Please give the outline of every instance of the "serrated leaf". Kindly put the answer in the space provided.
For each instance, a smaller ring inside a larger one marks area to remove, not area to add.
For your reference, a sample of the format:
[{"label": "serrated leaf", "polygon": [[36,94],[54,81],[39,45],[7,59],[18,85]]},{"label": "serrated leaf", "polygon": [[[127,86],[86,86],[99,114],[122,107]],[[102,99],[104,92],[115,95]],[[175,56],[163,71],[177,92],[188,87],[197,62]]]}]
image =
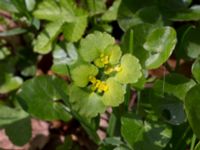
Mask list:
[{"label": "serrated leaf", "polygon": [[115,107],[122,103],[124,101],[124,97],[125,91],[123,86],[115,80],[111,78],[109,78],[106,82],[106,83],[108,87],[108,91],[105,91],[102,97],[102,99],[103,103],[107,106],[110,106]]},{"label": "serrated leaf", "polygon": [[61,20],[57,20],[57,21],[47,24],[44,30],[44,31],[41,32],[38,36],[34,43],[34,51],[39,53],[44,54],[48,53],[52,50],[52,46],[53,42],[58,34],[60,33],[62,25],[63,25],[63,21]]},{"label": "serrated leaf", "polygon": [[122,56],[121,61],[121,66],[122,70],[116,73],[115,78],[118,82],[126,84],[129,83],[133,83],[137,82],[137,81],[142,75],[141,71],[141,67],[139,63],[139,60],[137,58],[130,54],[126,54]]},{"label": "serrated leaf", "polygon": [[199,104],[200,96],[199,98],[200,85],[198,84],[196,85],[188,91],[188,92],[185,99],[185,108],[188,120],[191,127],[198,138],[200,137],[200,130],[199,126],[200,122],[200,115],[199,117],[200,111],[200,102]]},{"label": "serrated leaf", "polygon": [[46,76],[39,76],[25,82],[22,86],[20,91],[18,95],[18,98],[20,102],[24,107],[25,110],[35,117],[45,120],[51,120],[60,119],[62,120],[67,121],[72,118],[71,117],[68,112],[68,107],[63,104],[60,100],[61,98],[59,94],[55,88],[55,84],[56,84],[62,88],[65,92],[68,92],[68,88],[67,83],[60,79],[56,77]]},{"label": "serrated leaf", "polygon": [[0,83],[0,94],[4,94],[17,89],[20,87],[23,82],[23,80],[19,77],[18,76],[14,76],[11,74],[2,74],[4,75],[0,77],[1,78],[0,80],[4,80]]},{"label": "serrated leaf", "polygon": [[89,80],[89,77],[92,76],[92,77],[97,75],[98,74],[98,70],[97,67],[93,66],[95,65],[87,64],[82,64],[84,65],[80,65],[71,70],[71,75],[73,82],[74,80],[75,85],[79,86],[80,87],[84,87],[88,84]]},{"label": "serrated leaf", "polygon": [[112,45],[115,43],[115,39],[111,36],[109,34],[105,33],[97,32],[97,31],[92,34],[90,34],[85,38],[81,40],[80,45],[79,51],[81,56],[82,56],[83,60],[88,61],[86,62],[90,62],[92,61],[96,58],[100,56],[101,52],[103,52],[103,51],[107,46]]},{"label": "serrated leaf", "polygon": [[199,59],[195,59],[197,60],[193,63],[192,68],[192,73],[197,82],[200,83],[200,60]]},{"label": "serrated leaf", "polygon": [[157,68],[161,65],[168,59],[175,47],[177,41],[176,38],[176,32],[173,28],[169,27],[162,27],[156,29],[149,34],[146,41],[143,46],[148,52],[149,50],[150,57],[146,60],[145,64],[147,69],[153,69]]},{"label": "serrated leaf", "polygon": [[42,2],[38,4],[38,7],[33,13],[34,16],[39,19],[43,19],[51,21],[54,21],[58,19],[58,15],[59,17],[61,13],[61,10],[59,6],[56,2],[56,1],[49,0],[46,0],[42,1]]},{"label": "serrated leaf", "polygon": [[105,111],[106,107],[102,102],[101,100],[101,96],[100,96],[93,92],[88,92],[81,89],[75,86],[73,86],[71,87],[70,96],[70,101],[72,105],[72,108],[77,111],[80,115],[87,118],[91,118],[96,116],[100,113],[103,113]]},{"label": "serrated leaf", "polygon": [[28,142],[30,139],[32,134],[31,121],[29,117],[25,118],[21,120],[19,120],[5,127],[5,130],[7,135],[12,142],[14,144],[19,146],[23,146],[24,144],[28,143]]}]

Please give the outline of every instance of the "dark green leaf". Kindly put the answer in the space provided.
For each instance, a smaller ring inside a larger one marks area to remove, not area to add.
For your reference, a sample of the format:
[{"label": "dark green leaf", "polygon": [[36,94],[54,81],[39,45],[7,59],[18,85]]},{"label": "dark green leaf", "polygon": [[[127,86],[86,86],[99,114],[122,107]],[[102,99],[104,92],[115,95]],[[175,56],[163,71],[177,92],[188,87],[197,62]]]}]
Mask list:
[{"label": "dark green leaf", "polygon": [[29,117],[23,119],[13,123],[7,126],[6,126],[5,130],[7,135],[12,142],[12,143],[16,145],[21,146],[27,143],[30,139],[32,134],[31,121]]},{"label": "dark green leaf", "polygon": [[177,41],[176,36],[176,32],[173,28],[169,27],[162,27],[154,30],[147,36],[147,39],[143,46],[145,49],[146,50],[149,52],[150,56],[146,61],[145,64],[147,69],[153,69],[157,68],[161,65],[168,59],[175,47]]},{"label": "dark green leaf", "polygon": [[189,122],[194,132],[197,136],[199,139],[200,135],[200,130],[199,126],[200,122],[200,115],[199,117],[200,111],[200,104],[199,102],[200,98],[199,96],[200,86],[199,84],[190,89],[186,96],[185,101],[185,108],[188,119]]},{"label": "dark green leaf", "polygon": [[197,82],[200,83],[200,59],[195,59],[197,60],[193,63],[192,68],[192,73]]},{"label": "dark green leaf", "polygon": [[23,84],[19,94],[19,99],[21,103],[25,103],[25,108],[27,112],[28,112],[32,115],[38,118],[46,120],[51,120],[60,119],[62,120],[67,121],[72,118],[71,117],[68,112],[69,108],[62,103],[61,98],[59,94],[54,87],[56,83],[58,85],[62,88],[63,91],[68,92],[68,87],[67,83],[60,79],[56,77],[46,76],[40,76],[38,77],[37,77],[27,81]]},{"label": "dark green leaf", "polygon": [[1,32],[0,33],[0,37],[4,37],[17,35],[22,34],[26,32],[27,32],[27,30],[22,28],[15,28],[7,31]]},{"label": "dark green leaf", "polygon": [[140,120],[132,118],[122,117],[121,120],[122,127],[121,128],[121,132],[123,137],[127,142],[133,149],[141,150],[145,150],[149,149],[154,150],[162,150],[166,145],[171,137],[171,130],[164,124],[159,124],[150,123],[145,121],[144,123]]}]

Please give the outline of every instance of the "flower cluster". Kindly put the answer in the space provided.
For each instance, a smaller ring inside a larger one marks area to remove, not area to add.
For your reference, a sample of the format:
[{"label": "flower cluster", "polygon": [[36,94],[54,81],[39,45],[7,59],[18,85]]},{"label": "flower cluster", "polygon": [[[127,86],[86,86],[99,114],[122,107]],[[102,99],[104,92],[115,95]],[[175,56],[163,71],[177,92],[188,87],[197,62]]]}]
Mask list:
[{"label": "flower cluster", "polygon": [[[93,34],[89,34],[86,38],[81,40],[80,45],[79,52],[79,58],[76,64],[71,67],[70,71],[73,82],[73,86],[71,89],[70,101],[75,107],[77,109],[84,114],[91,115],[96,115],[99,113],[104,111],[107,106],[111,106],[113,107],[117,106],[124,101],[125,90],[127,84],[137,82],[141,75],[141,67],[137,58],[130,54],[126,54],[122,55],[122,52],[119,46],[115,44],[115,39],[106,33],[94,32]],[[90,109],[91,111],[86,110]]]}]

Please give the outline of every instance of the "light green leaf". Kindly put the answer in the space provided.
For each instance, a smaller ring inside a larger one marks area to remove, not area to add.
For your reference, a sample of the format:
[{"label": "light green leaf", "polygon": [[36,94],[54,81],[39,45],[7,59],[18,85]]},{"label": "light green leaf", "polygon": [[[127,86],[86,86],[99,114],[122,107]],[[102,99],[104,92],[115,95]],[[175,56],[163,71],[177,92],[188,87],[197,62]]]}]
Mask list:
[{"label": "light green leaf", "polygon": [[51,120],[60,119],[66,121],[70,120],[72,118],[71,117],[68,112],[68,107],[63,104],[60,100],[61,100],[61,98],[55,87],[56,84],[63,90],[67,93],[68,92],[68,88],[67,83],[60,79],[56,77],[46,76],[41,76],[34,78],[25,82],[22,87],[18,95],[20,103],[21,103],[25,110],[35,117],[45,120]]},{"label": "light green leaf", "polygon": [[16,76],[14,76],[11,74],[6,74],[2,76],[1,75],[0,80],[4,80],[0,83],[0,94],[4,94],[17,89],[20,87],[23,82],[23,81],[20,77]]},{"label": "light green leaf", "polygon": [[109,63],[112,65],[119,63],[119,61],[121,57],[122,53],[120,47],[117,45],[111,45],[107,47],[104,51],[104,55],[105,55],[109,56]]},{"label": "light green leaf", "polygon": [[199,101],[200,101],[199,93],[200,89],[200,85],[199,84],[190,89],[186,96],[185,101],[185,108],[188,120],[191,127],[198,138],[200,137],[200,130],[199,126],[200,122],[200,105]]},{"label": "light green leaf", "polygon": [[80,87],[84,87],[88,84],[89,80],[89,77],[92,76],[96,76],[98,74],[98,70],[97,67],[93,66],[95,65],[87,64],[82,64],[84,65],[80,65],[71,70],[71,75],[73,82],[74,80],[75,85],[79,86]]},{"label": "light green leaf", "polygon": [[169,27],[160,27],[151,32],[148,36],[146,41],[143,46],[148,52],[149,50],[150,57],[146,60],[145,64],[147,69],[153,69],[157,68],[161,65],[168,59],[175,47],[177,41],[176,38],[176,32],[173,28]]},{"label": "light green leaf", "polygon": [[105,111],[106,107],[102,102],[101,100],[101,96],[93,92],[85,91],[75,86],[73,86],[71,87],[70,96],[70,100],[73,110],[75,110],[82,116],[88,118],[88,119],[96,116],[100,113],[103,113]]},{"label": "light green leaf", "polygon": [[19,120],[5,127],[5,130],[7,135],[12,142],[14,144],[19,146],[23,146],[24,144],[28,143],[28,142],[30,139],[32,134],[31,121],[29,117],[25,118],[21,120]]},{"label": "light green leaf", "polygon": [[81,56],[85,61],[90,62],[99,57],[100,55],[104,50],[104,49],[110,45],[113,45],[115,43],[115,39],[110,35],[104,32],[105,33],[97,32],[97,31],[92,34],[87,35],[87,37],[81,40],[80,45],[79,51]]},{"label": "light green leaf", "polygon": [[54,21],[58,19],[61,13],[61,10],[57,2],[56,4],[56,1],[48,0],[44,0],[38,4],[38,8],[35,10],[33,14],[36,18],[41,19],[52,21]]},{"label": "light green leaf", "polygon": [[[76,17],[76,18],[73,22],[65,23],[63,27],[64,35],[67,41],[73,42],[77,42],[82,36],[83,35],[85,30],[87,26],[87,15],[83,15],[84,16],[80,16]],[[84,12],[82,13],[84,14]]]},{"label": "light green leaf", "polygon": [[180,11],[175,14],[171,19],[174,21],[196,21],[200,20],[200,7],[199,5],[195,5],[191,7],[192,8],[187,9],[184,11]]},{"label": "light green leaf", "polygon": [[25,0],[26,7],[28,11],[32,11],[34,9],[36,2],[35,0]]},{"label": "light green leaf", "polygon": [[102,20],[107,21],[112,21],[117,19],[118,11],[119,5],[120,7],[121,0],[115,0],[112,5],[113,6],[109,7],[107,11],[103,14],[102,19]]},{"label": "light green leaf", "polygon": [[141,71],[141,67],[139,63],[139,60],[137,58],[130,54],[126,54],[122,56],[121,60],[121,64],[122,70],[118,72],[117,73],[115,77],[115,79],[121,83],[125,83],[125,84],[129,83],[133,83],[137,82],[137,81],[142,75]]},{"label": "light green leaf", "polygon": [[57,21],[47,24],[44,31],[39,34],[35,42],[34,43],[34,51],[39,53],[44,54],[48,53],[52,50],[52,46],[53,42],[56,38],[59,33],[60,33],[62,25],[63,25],[63,21],[61,20],[57,20]]},{"label": "light green leaf", "polygon": [[89,10],[91,16],[103,13],[105,10],[106,12],[106,0],[86,0],[87,6]]},{"label": "light green leaf", "polygon": [[157,124],[148,122],[145,121],[144,123],[140,120],[132,118],[124,117],[122,117],[121,120],[121,125],[122,123],[121,129],[121,133],[123,137],[132,148],[138,150],[145,150],[149,149],[154,150],[161,150],[166,146],[169,141],[171,137],[171,129],[166,125],[162,123]]},{"label": "light green leaf", "polygon": [[102,99],[103,103],[107,106],[110,106],[115,107],[122,103],[124,101],[124,97],[125,91],[123,86],[115,80],[111,78],[109,78],[106,82],[106,83],[108,86],[108,91],[104,92],[103,97],[102,95]]},{"label": "light green leaf", "polygon": [[17,121],[25,118],[28,117],[28,114],[20,108],[12,108],[2,104],[0,104],[0,127],[8,125],[13,123]]},{"label": "light green leaf", "polygon": [[197,82],[200,83],[200,59],[195,59],[197,60],[193,63],[192,68],[192,73]]}]

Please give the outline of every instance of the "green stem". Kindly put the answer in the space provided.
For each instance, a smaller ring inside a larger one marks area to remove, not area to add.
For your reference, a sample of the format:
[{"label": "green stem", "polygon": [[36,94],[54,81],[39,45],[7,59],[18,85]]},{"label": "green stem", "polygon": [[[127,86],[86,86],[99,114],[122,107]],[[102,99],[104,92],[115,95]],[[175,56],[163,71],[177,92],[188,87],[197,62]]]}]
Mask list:
[{"label": "green stem", "polygon": [[134,50],[134,32],[132,28],[130,31],[129,44],[129,53],[133,54]]},{"label": "green stem", "polygon": [[191,140],[190,150],[194,150],[196,140],[196,136],[197,135],[193,134],[192,141]]}]

